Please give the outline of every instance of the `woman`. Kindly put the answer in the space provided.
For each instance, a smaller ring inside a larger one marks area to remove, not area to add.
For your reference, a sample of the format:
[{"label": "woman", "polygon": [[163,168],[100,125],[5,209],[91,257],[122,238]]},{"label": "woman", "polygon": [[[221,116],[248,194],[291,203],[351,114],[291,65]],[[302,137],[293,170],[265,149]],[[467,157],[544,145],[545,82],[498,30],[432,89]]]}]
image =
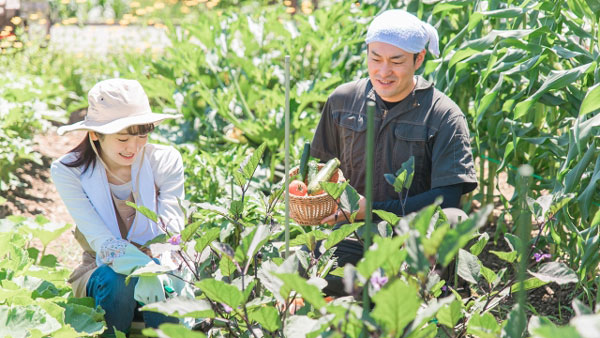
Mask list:
[{"label": "woman", "polygon": [[[177,115],[152,113],[147,96],[139,83],[135,80],[111,79],[97,83],[88,93],[89,106],[85,120],[58,129],[59,135],[76,130],[88,130],[87,135],[78,146],[51,164],[51,175],[59,193],[76,224],[75,236],[84,250],[82,264],[75,269],[69,280],[76,297],[91,297],[104,309],[108,335],[114,335],[113,326],[124,333],[128,331],[139,303],[145,304],[163,300],[176,282],[167,275],[140,277],[125,285],[125,277],[139,267],[158,264],[139,247],[164,232],[172,235],[180,232],[184,225],[183,214],[177,201],[184,198],[184,179],[181,155],[172,147],[147,143],[147,137],[157,123]],[[155,327],[164,322],[178,321],[157,313],[143,312],[143,318],[146,326]],[[158,224],[147,218],[127,204],[128,201],[154,211],[160,218]],[[160,257],[164,264],[173,267],[171,257]]]}]

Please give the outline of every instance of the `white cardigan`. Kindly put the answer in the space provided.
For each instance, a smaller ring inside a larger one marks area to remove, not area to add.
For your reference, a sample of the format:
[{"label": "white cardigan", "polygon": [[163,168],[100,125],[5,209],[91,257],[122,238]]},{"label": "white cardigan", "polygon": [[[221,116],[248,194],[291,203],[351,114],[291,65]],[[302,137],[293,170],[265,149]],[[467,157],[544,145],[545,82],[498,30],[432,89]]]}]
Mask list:
[{"label": "white cardigan", "polygon": [[[102,218],[99,213],[102,209],[91,201],[96,199],[96,204],[104,199],[96,197],[89,199],[87,192],[91,191],[89,187],[83,187],[84,182],[90,182],[82,174],[82,168],[69,168],[60,161],[69,162],[75,159],[74,153],[68,153],[51,164],[51,175],[55,185],[68,210],[80,231],[95,252],[99,253],[103,244],[109,240],[121,239],[118,230],[111,229],[115,225],[107,224],[102,219],[107,219],[105,214]],[[151,169],[154,182],[140,182],[141,185],[154,189],[153,184],[158,188],[157,197],[157,213],[166,223],[169,231],[173,233],[180,233],[184,226],[184,216],[177,199],[184,200],[184,176],[182,158],[178,151],[174,147],[154,144],[147,144],[144,148],[145,158]],[[139,160],[141,153],[136,157],[137,161],[132,166],[132,179],[134,178],[140,165]],[[90,166],[84,175],[90,176],[89,170],[95,170],[104,169],[100,161],[96,161],[96,167]],[[140,245],[140,239],[129,238]],[[106,180],[105,172],[102,170],[102,179]],[[106,188],[108,189],[108,182],[106,181]],[[93,188],[99,190],[98,186]]]}]

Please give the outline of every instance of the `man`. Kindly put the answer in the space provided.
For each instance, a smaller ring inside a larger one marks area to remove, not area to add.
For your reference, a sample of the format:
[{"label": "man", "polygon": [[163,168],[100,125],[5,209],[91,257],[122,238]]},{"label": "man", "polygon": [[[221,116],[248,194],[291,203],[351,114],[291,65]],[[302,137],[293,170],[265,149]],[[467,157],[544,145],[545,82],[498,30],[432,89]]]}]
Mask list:
[{"label": "man", "polygon": [[[476,189],[477,183],[470,145],[469,133],[465,117],[457,105],[422,77],[413,75],[422,65],[426,54],[425,45],[434,55],[439,56],[438,37],[435,28],[403,10],[389,10],[374,18],[367,31],[367,61],[369,78],[340,85],[327,100],[311,146],[311,155],[324,162],[334,157],[340,158],[343,174],[361,195],[365,194],[367,102],[372,100],[376,106],[374,123],[375,127],[373,189],[373,209],[385,210],[401,215],[416,211],[434,202],[439,195],[443,197],[442,208],[458,208],[461,195]],[[395,173],[412,155],[415,160],[415,175],[403,209],[398,193],[384,178],[385,173]],[[348,262],[355,265],[362,256],[362,247],[357,243],[346,240],[339,245],[336,252],[340,267]],[[322,223],[334,224],[343,219],[339,211],[324,219]],[[361,197],[358,219],[364,218],[366,201]],[[461,210],[448,211],[449,217],[464,214]]]}]

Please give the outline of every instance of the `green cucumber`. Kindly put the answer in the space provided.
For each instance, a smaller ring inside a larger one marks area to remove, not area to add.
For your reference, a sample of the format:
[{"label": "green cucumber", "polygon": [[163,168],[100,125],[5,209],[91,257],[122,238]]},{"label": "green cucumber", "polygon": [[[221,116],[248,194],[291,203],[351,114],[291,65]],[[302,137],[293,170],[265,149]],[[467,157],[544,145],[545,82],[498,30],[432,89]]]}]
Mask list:
[{"label": "green cucumber", "polygon": [[308,171],[308,163],[310,156],[310,146],[311,146],[310,142],[306,142],[304,145],[303,153],[302,154],[298,172],[300,176],[299,175],[299,180],[303,181],[304,182],[307,177]]},{"label": "green cucumber", "polygon": [[340,165],[340,161],[336,158],[332,158],[334,159],[329,160],[325,165],[309,183],[307,189],[308,194],[313,194],[321,190],[320,182],[328,182],[331,178]]},{"label": "green cucumber", "polygon": [[315,160],[311,160],[308,164],[308,171],[305,183],[311,182],[317,174],[319,170],[318,169],[318,165],[316,161]]}]

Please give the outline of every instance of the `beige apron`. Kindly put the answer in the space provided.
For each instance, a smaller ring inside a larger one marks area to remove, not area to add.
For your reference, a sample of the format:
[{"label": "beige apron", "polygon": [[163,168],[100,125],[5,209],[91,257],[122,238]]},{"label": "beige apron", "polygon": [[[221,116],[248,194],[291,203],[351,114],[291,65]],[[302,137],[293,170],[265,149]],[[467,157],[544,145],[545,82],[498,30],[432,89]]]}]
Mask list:
[{"label": "beige apron", "polygon": [[[86,286],[89,279],[93,273],[97,268],[96,259],[96,254],[92,249],[82,233],[76,228],[74,232],[74,237],[84,251],[82,255],[82,263],[76,268],[70,276],[68,281],[71,285],[73,290],[73,295],[76,297],[86,297]],[[125,200],[118,199],[111,191],[113,203],[117,216],[118,225],[122,238],[127,238],[127,235],[133,223],[136,212],[134,208],[127,205],[127,201],[135,203],[132,194]]]}]

